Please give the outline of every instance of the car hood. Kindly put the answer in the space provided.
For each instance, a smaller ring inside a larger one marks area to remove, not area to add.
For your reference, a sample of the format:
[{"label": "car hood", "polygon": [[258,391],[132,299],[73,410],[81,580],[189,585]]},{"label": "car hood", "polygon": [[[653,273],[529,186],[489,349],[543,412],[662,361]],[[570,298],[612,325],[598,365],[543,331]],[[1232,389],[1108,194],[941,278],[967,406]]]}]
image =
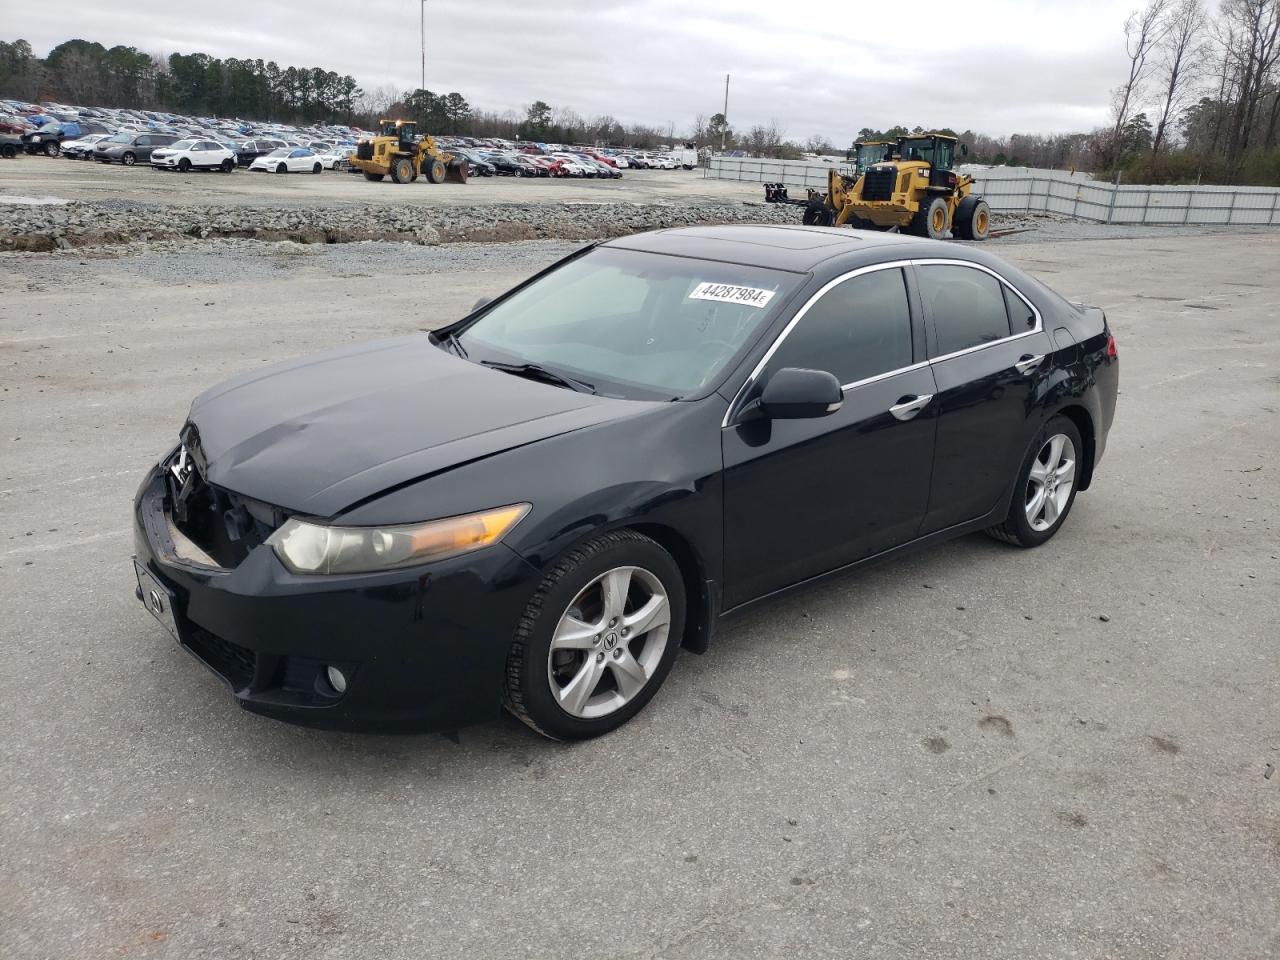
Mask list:
[{"label": "car hood", "polygon": [[584,394],[479,366],[443,351],[422,334],[352,346],[286,362],[236,377],[208,390],[194,401],[182,438],[208,482],[293,512],[329,518],[392,488],[518,447],[606,421],[638,415],[658,404]]}]

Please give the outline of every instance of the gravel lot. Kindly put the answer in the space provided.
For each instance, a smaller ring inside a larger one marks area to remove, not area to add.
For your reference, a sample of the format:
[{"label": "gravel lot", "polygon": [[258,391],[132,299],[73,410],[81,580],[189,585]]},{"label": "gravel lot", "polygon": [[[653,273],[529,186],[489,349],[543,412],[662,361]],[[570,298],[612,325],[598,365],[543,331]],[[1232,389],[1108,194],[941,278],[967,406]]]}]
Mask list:
[{"label": "gravel lot", "polygon": [[[627,171],[622,180],[528,180],[521,178],[473,179],[468,185],[372,183],[345,173],[287,175],[195,172],[186,175],[86,162],[23,156],[0,167],[8,175],[0,184],[0,251],[112,252],[112,248],[139,243],[164,244],[195,239],[250,239],[318,244],[384,241],[431,245],[461,242],[505,242],[540,239],[585,240],[671,226],[705,223],[799,223],[799,209],[762,203],[762,185],[703,178],[701,171]],[[994,229],[1003,243],[1034,240],[1203,236],[1203,228],[1099,226],[1052,215],[995,214]]]},{"label": "gravel lot", "polygon": [[1280,774],[1279,658],[1280,278],[1258,265],[1280,261],[1280,237],[1234,235],[991,244],[1065,294],[1104,305],[1120,342],[1123,392],[1107,458],[1061,534],[1042,550],[1021,552],[976,536],[796,594],[733,620],[705,657],[682,655],[663,691],[633,723],[603,740],[571,747],[548,744],[509,718],[447,739],[358,737],[301,730],[239,712],[216,680],[174,646],[133,599],[128,504],[146,463],[170,445],[193,394],[237,370],[338,343],[438,325],[572,247],[558,241],[437,247],[207,242],[121,256],[6,254],[0,264],[0,570],[0,850],[0,921],[6,958],[201,958],[642,957],[1273,958],[1280,952]]}]

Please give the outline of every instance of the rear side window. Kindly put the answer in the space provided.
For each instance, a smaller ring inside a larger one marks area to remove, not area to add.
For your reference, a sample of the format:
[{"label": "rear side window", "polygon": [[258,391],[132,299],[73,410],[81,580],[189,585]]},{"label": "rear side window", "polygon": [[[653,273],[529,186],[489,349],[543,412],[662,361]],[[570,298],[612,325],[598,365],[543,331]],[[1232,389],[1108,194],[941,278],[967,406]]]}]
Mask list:
[{"label": "rear side window", "polygon": [[994,276],[973,268],[947,265],[925,265],[916,268],[922,298],[932,314],[938,341],[938,355],[945,355],[999,340],[1011,335],[1011,326],[1002,285]]},{"label": "rear side window", "polygon": [[1026,302],[1008,286],[1002,285],[1006,306],[1010,319],[1011,330],[1015,334],[1032,330],[1036,323],[1036,315]]},{"label": "rear side window", "polygon": [[848,384],[912,365],[911,318],[904,277],[901,268],[889,268],[853,277],[832,288],[811,306],[779,347],[770,362],[770,368],[795,367],[830,371],[842,384]]}]

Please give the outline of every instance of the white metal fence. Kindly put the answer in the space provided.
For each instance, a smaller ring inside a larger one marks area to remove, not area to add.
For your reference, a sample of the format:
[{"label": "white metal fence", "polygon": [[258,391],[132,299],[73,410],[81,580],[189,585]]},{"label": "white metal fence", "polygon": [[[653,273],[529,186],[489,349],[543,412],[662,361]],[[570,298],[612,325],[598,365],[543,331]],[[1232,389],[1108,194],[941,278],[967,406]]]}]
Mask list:
[{"label": "white metal fence", "polygon": [[[1050,212],[1102,223],[1166,225],[1235,225],[1280,226],[1280,188],[1250,187],[1117,185],[1062,171],[1034,170],[1015,174],[988,168],[975,171],[975,191],[985,198],[994,211],[1010,213]],[[807,186],[824,192],[830,166],[791,161],[738,158],[712,158],[705,174],[714,178],[766,183],[779,182],[796,189],[797,198]]]}]

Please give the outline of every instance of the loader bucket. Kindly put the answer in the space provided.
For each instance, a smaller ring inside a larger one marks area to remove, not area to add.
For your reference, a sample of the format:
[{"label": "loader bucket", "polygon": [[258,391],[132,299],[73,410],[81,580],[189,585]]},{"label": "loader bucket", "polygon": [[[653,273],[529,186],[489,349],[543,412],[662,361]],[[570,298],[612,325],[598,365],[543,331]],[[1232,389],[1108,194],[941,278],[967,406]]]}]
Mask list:
[{"label": "loader bucket", "polygon": [[447,165],[447,170],[446,177],[448,181],[465,184],[468,178],[469,169],[467,161],[462,158],[453,158]]}]

